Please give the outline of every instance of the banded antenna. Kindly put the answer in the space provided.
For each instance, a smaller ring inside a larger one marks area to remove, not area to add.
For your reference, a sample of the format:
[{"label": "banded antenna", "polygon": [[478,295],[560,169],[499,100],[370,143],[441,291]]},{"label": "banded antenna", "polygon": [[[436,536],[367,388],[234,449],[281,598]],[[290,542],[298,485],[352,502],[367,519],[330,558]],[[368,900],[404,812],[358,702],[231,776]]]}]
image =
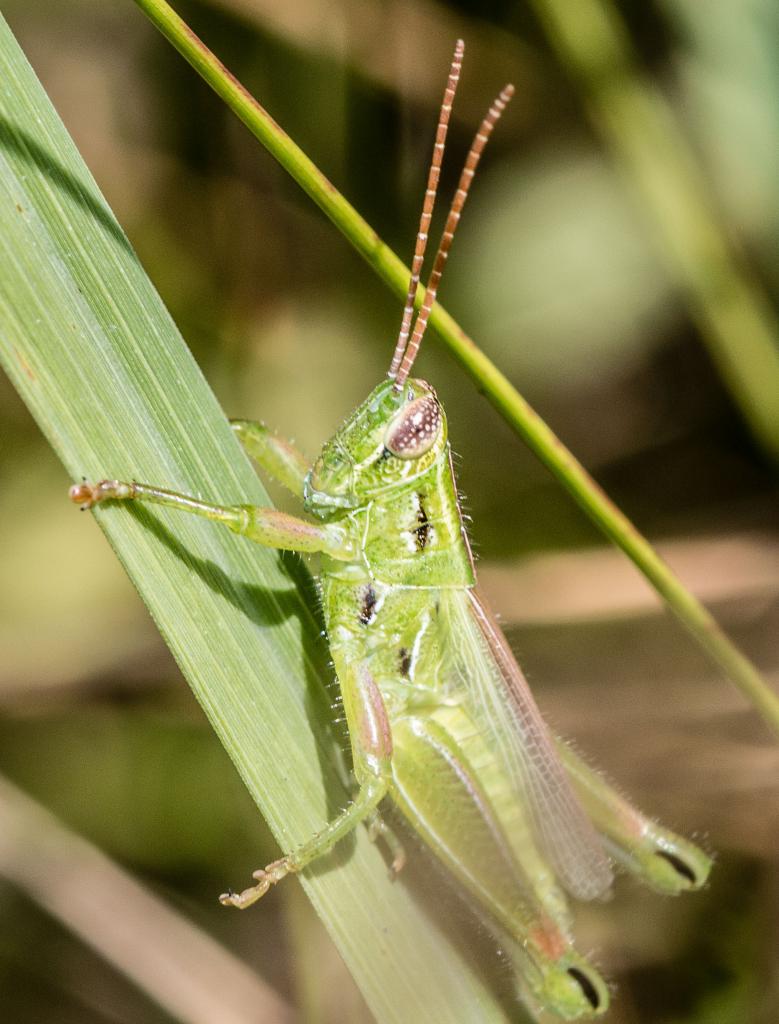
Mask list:
[{"label": "banded antenna", "polygon": [[464,43],[462,39],[457,39],[448,79],[441,106],[431,162],[412,264],[412,269],[409,287],[400,330],[388,376],[392,379],[396,378],[409,337],[415,302],[419,286],[421,270],[428,238],[428,234],[435,203],[451,110],[461,71]]},{"label": "banded antenna", "polygon": [[[416,318],[410,340],[406,345],[418,285],[428,226],[432,210],[443,151],[443,147],[439,148],[437,139],[414,258],[409,293],[401,330],[389,374],[396,390],[401,390],[407,380],[423,338],[452,242],[479,160],[493,129],[514,93],[513,85],[507,84],[490,107],[475,136],[463,168],[457,189],[453,198],[425,292],[423,304]],[[453,75],[455,87],[459,76],[459,65],[455,76],[455,67],[465,48],[459,40],[440,117],[442,122]],[[445,112],[447,122],[451,109]],[[432,199],[429,193],[433,187]],[[403,343],[405,350],[400,350]]]}]

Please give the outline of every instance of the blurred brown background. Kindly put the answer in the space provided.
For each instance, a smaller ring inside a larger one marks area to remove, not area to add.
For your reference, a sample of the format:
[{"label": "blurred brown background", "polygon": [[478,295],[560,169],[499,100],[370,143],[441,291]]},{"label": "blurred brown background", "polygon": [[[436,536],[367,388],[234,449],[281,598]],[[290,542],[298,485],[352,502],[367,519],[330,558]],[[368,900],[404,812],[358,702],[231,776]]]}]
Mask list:
[{"label": "blurred brown background", "polygon": [[[629,170],[598,131],[598,114],[537,15],[544,3],[278,0],[180,0],[177,9],[396,250],[410,256],[442,83],[455,37],[464,36],[468,48],[443,181],[450,191],[477,120],[505,79],[515,81],[518,93],[485,158],[443,283],[442,300],[776,683],[779,576],[776,464],[747,426],[718,370]],[[645,809],[718,854],[711,886],[696,897],[663,901],[623,879],[611,905],[581,908],[579,935],[618,987],[610,1022],[625,1024],[770,1024],[779,1018],[778,748],[755,714],[702,657],[621,555],[611,550],[430,336],[417,366],[444,399],[484,582],[554,728],[572,738]],[[99,531],[75,516],[65,497],[66,477],[7,381],[0,379],[0,770],[254,968],[306,1023],[370,1019],[294,883],[239,920],[214,904],[226,883],[276,855],[273,843]],[[310,455],[387,369],[401,310],[337,233],[128,1],[4,0],[3,11],[229,415],[258,417],[296,439]],[[779,14],[773,0],[623,0],[613,8],[635,48],[624,88],[637,73],[662,92],[701,165],[703,188],[749,279],[775,306],[779,287]],[[104,962],[100,927],[85,941],[51,919],[24,885],[0,882],[0,1001],[7,1021],[153,1024],[178,1018]]]}]

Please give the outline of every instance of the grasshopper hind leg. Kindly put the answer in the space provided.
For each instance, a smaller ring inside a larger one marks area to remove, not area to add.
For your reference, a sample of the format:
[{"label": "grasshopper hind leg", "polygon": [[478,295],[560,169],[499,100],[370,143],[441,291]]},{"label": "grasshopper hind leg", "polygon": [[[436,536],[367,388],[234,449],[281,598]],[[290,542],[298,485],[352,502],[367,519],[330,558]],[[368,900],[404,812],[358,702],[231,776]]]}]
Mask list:
[{"label": "grasshopper hind leg", "polygon": [[393,721],[392,798],[414,829],[449,869],[506,952],[515,969],[518,986],[539,1006],[566,1020],[588,1019],[603,1014],[609,1006],[609,988],[594,966],[576,951],[570,937],[568,915],[556,896],[543,895],[536,875],[538,856],[518,856],[505,831],[499,810],[499,792],[483,785],[484,771],[478,776],[454,729],[445,727],[441,720],[453,724],[445,709],[439,713],[403,717]]},{"label": "grasshopper hind leg", "polygon": [[590,963],[572,949],[552,965],[539,972],[537,965],[529,961],[526,949],[509,940],[504,942],[504,951],[515,970],[520,999],[528,999],[535,1012],[548,1011],[564,1021],[585,1020],[599,1017],[607,1011],[610,1003],[610,993],[607,984]]}]

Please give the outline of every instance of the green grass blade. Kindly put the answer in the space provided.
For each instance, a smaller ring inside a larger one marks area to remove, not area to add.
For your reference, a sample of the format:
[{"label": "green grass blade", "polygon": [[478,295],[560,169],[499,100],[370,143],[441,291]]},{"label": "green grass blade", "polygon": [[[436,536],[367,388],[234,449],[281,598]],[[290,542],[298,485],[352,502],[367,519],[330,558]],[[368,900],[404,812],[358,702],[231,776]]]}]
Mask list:
[{"label": "green grass blade", "polygon": [[[752,662],[735,646],[708,611],[658,555],[648,541],[608,497],[569,450],[451,316],[437,302],[430,318],[431,326],[507,422],[520,435],[598,527],[614,543],[626,553],[710,659],[722,669],[760,713],[773,732],[779,735],[779,699]],[[133,0],[333,222],[384,282],[401,298],[405,298],[410,271],[301,150],[164,0]],[[768,380],[773,379],[773,362],[767,357],[761,364]],[[776,409],[776,394],[771,395],[771,409]]]},{"label": "green grass blade", "polygon": [[[233,438],[226,419],[7,26],[0,15],[0,359],[72,477],[114,475],[144,479],[226,501],[267,501],[263,489]],[[309,836],[348,799],[335,768],[317,637],[319,627],[297,584],[304,575],[297,564],[192,517],[115,507],[97,510],[96,517],[140,593],[250,791],[285,851]],[[506,1015],[466,950],[452,944],[403,883],[390,884],[382,857],[360,829],[354,843],[302,881],[379,1021],[504,1021]],[[73,531],[95,528],[91,520],[73,510]],[[249,879],[237,877],[224,881],[244,885]]]}]

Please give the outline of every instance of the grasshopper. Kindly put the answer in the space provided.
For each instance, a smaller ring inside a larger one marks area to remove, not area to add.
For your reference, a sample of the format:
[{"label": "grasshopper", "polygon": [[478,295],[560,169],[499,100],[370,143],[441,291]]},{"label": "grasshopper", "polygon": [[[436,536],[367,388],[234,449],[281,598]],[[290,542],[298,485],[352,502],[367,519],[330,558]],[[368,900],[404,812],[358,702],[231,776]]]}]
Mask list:
[{"label": "grasshopper", "polygon": [[449,250],[481,153],[514,88],[506,86],[493,103],[474,138],[445,225],[419,311],[414,314],[452,105],[465,49],[458,40],[444,93],[401,327],[388,374],[326,444],[311,468],[296,448],[254,421],[233,421],[233,429],[251,458],[301,499],[308,519],[253,505],[219,505],[146,484],[111,480],[73,485],[70,498],[86,509],[104,501],[141,500],[208,518],[261,545],[320,555],[319,583],[329,642],[349,731],[356,792],[351,804],[308,842],[255,873],[252,887],[220,896],[222,904],[244,909],[287,875],[302,870],[362,822],[388,845],[395,874],[406,859],[401,840],[380,815],[380,804],[388,797],[443,863],[499,941],[514,968],[523,998],[567,1021],[604,1014],[610,993],[601,975],[575,948],[566,893],[586,901],[609,895],[615,861],[660,892],[675,894],[703,886],[711,866],[708,857],[692,843],[646,819],[546,728],[515,658],[477,586],[475,569],[458,501],[445,414],[431,384],[410,376],[428,321]]}]

